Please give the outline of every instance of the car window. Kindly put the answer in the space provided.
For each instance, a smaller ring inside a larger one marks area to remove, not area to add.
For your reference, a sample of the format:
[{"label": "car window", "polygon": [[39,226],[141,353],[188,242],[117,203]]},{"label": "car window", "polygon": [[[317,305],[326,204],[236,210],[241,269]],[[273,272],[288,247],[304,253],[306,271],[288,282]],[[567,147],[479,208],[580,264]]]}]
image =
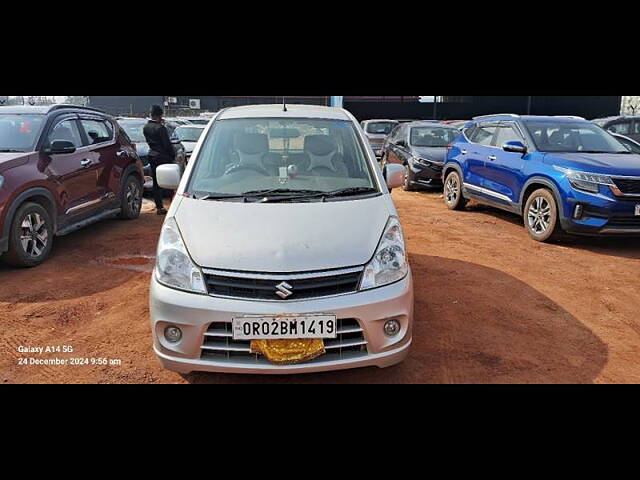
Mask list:
[{"label": "car window", "polygon": [[329,192],[346,188],[376,188],[366,153],[356,134],[356,130],[350,121],[320,119],[251,118],[218,120],[204,141],[189,183],[189,189],[196,195],[215,193],[241,195],[250,191],[275,189],[306,190]]},{"label": "car window", "polygon": [[0,151],[32,151],[35,147],[36,142],[45,119],[44,115],[22,115],[4,114],[0,116]]},{"label": "car window", "polygon": [[113,137],[112,132],[107,126],[105,122],[96,120],[82,119],[81,122],[87,136],[89,143],[89,145],[93,145],[110,141]]},{"label": "car window", "polygon": [[631,125],[630,122],[625,122],[621,123],[617,123],[610,126],[606,128],[613,133],[615,133],[623,135],[627,135],[630,133],[630,129]]},{"label": "car window", "polygon": [[640,119],[636,119],[634,123],[633,134],[640,134]]},{"label": "car window", "polygon": [[427,127],[411,127],[410,142],[413,147],[446,147],[456,140],[459,137],[460,133],[457,129],[448,128],[444,128],[437,126],[431,126]]},{"label": "car window", "polygon": [[56,125],[48,136],[48,142],[50,146],[56,141],[70,141],[77,149],[83,146],[76,119],[69,119],[61,122]]},{"label": "car window", "polygon": [[147,142],[143,132],[145,126],[147,122],[143,120],[142,121],[134,120],[121,120],[118,122],[122,128],[133,142]]},{"label": "car window", "polygon": [[204,129],[195,127],[182,126],[175,129],[175,135],[180,141],[191,142],[197,142],[204,131]]},{"label": "car window", "polygon": [[591,153],[626,153],[627,149],[614,137],[603,130],[598,126],[589,122],[572,123],[536,122],[526,122],[525,126],[533,139],[538,150],[545,152],[555,152],[576,153],[580,152]]},{"label": "car window", "polygon": [[369,122],[366,127],[366,132],[370,134],[377,134],[386,135],[390,133],[393,129],[396,124],[393,122]]},{"label": "car window", "polygon": [[501,148],[504,144],[508,142],[515,141],[523,142],[522,138],[515,130],[511,125],[503,125],[498,128],[495,145]]},{"label": "car window", "polygon": [[473,132],[470,140],[475,143],[482,145],[490,146],[492,144],[492,140],[497,127],[493,125],[478,125]]}]

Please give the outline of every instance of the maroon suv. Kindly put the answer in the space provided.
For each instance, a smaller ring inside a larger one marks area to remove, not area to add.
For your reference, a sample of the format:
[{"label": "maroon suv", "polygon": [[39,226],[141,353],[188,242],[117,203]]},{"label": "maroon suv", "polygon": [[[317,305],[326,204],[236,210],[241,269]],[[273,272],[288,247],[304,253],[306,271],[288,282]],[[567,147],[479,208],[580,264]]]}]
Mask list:
[{"label": "maroon suv", "polygon": [[0,107],[0,254],[3,261],[16,266],[35,266],[45,260],[51,251],[54,236],[60,236],[115,214],[124,219],[136,219],[140,214],[144,174],[142,163],[128,137],[114,119],[98,110],[84,107],[65,105]]}]

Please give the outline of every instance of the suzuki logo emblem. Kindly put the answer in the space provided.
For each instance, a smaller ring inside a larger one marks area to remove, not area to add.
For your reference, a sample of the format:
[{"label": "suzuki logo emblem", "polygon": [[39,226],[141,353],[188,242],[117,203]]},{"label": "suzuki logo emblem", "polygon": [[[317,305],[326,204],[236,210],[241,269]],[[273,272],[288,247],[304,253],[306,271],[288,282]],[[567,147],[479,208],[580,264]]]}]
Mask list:
[{"label": "suzuki logo emblem", "polygon": [[294,288],[292,286],[285,282],[283,282],[276,286],[276,293],[280,298],[285,299],[289,297],[293,294],[292,288]]}]

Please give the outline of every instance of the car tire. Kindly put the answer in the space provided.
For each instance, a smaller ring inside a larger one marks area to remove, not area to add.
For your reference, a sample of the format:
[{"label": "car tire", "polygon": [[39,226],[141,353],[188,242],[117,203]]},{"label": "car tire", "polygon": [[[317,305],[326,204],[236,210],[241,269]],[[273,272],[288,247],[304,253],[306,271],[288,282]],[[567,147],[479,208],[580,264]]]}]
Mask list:
[{"label": "car tire", "polygon": [[409,166],[405,164],[404,166],[405,168],[405,178],[403,186],[403,189],[408,192],[416,191],[416,188],[413,183],[414,179],[414,175]]},{"label": "car tire", "polygon": [[51,215],[42,205],[32,202],[27,202],[19,207],[15,214],[10,227],[9,240],[9,249],[2,258],[5,263],[13,266],[27,268],[37,266],[46,260],[50,254],[52,247],[54,232],[53,223]]},{"label": "car tire", "polygon": [[454,170],[448,174],[444,182],[444,195],[443,195],[446,206],[451,210],[460,210],[464,209],[467,203],[467,199],[464,198],[462,191],[462,182],[457,171]]},{"label": "car tire", "polygon": [[125,181],[121,193],[121,205],[120,218],[128,220],[135,219],[139,217],[141,210],[142,202],[143,186],[138,178],[134,175],[129,175]]},{"label": "car tire", "polygon": [[556,240],[560,238],[562,234],[559,219],[557,203],[552,192],[545,188],[534,191],[528,198],[523,212],[524,224],[531,238],[539,242],[545,242],[551,240]]}]

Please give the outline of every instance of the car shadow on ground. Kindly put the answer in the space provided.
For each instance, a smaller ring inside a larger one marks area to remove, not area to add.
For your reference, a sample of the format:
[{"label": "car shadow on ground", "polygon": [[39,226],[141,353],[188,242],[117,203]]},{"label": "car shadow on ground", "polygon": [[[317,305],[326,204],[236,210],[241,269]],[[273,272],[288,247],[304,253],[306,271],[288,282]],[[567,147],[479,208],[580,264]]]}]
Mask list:
[{"label": "car shadow on ground", "polygon": [[609,349],[593,332],[559,305],[525,283],[501,271],[462,261],[416,254],[411,256],[416,294],[414,336],[411,352],[403,363],[387,369],[372,368],[292,376],[271,376],[192,373],[182,377],[190,383],[425,383],[436,384],[540,383],[569,384],[593,382],[607,362]]}]

